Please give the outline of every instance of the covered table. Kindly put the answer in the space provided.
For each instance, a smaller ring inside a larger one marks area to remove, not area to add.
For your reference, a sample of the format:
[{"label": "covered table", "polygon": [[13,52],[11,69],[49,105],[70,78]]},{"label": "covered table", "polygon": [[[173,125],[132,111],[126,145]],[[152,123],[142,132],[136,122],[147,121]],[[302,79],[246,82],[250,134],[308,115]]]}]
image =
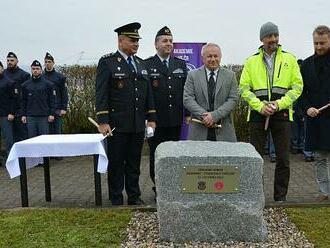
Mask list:
[{"label": "covered table", "polygon": [[20,176],[22,207],[28,207],[28,195],[26,170],[35,166],[42,162],[44,157],[44,169],[46,201],[51,201],[50,176],[49,169],[49,157],[63,157],[89,155],[94,155],[94,170],[95,192],[95,199],[96,205],[102,205],[101,192],[101,180],[100,173],[107,173],[108,161],[103,141],[105,137],[101,134],[60,134],[58,135],[43,135],[39,136],[15,143],[10,152],[6,163],[6,167],[11,178]]}]

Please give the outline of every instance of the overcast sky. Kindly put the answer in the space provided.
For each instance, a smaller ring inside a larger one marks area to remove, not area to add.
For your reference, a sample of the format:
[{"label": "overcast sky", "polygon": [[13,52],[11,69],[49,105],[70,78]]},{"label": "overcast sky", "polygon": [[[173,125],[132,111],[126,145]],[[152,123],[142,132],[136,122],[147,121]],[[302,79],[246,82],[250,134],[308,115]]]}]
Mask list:
[{"label": "overcast sky", "polygon": [[17,55],[21,65],[28,65],[35,59],[43,60],[47,50],[55,57],[57,64],[95,64],[102,55],[117,50],[117,35],[112,31],[117,27],[136,20],[142,24],[140,31],[141,38],[138,55],[144,59],[154,54],[154,37],[157,31],[166,24],[171,30],[176,42],[213,42],[219,44],[222,48],[223,56],[222,63],[242,64],[248,56],[254,53],[260,44],[259,37],[260,26],[270,20],[279,26],[280,34],[280,42],[284,49],[292,53],[298,58],[305,58],[313,53],[311,33],[316,25],[323,24],[330,26],[330,0],[292,0],[262,1],[252,0],[246,1],[214,0],[210,1],[184,0],[167,0],[163,1],[149,0],[132,1],[128,0],[115,1],[111,0],[97,0],[93,1],[81,0],[1,0],[0,9],[1,24],[0,39],[0,60],[4,62],[9,51],[14,51]]}]

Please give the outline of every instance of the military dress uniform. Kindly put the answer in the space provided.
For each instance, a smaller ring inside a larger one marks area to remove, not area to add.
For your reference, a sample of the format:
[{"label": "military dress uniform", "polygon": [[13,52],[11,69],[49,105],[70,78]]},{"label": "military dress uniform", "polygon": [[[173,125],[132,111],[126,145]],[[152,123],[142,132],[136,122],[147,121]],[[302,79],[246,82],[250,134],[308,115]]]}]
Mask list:
[{"label": "military dress uniform", "polygon": [[109,124],[111,128],[116,128],[112,136],[108,137],[109,178],[109,192],[111,201],[113,205],[123,205],[123,197],[122,192],[125,186],[126,192],[128,196],[128,204],[135,205],[141,194],[139,186],[140,162],[145,130],[145,120],[151,121],[155,121],[155,112],[152,91],[150,87],[148,73],[143,60],[134,55],[130,56],[135,66],[132,66],[118,50],[117,52],[103,56],[99,61],[97,69],[96,84],[96,107],[98,122],[101,124]]},{"label": "military dress uniform", "polygon": [[[13,87],[14,88],[15,110],[15,118],[13,124],[13,130],[14,142],[17,142],[23,140],[27,138],[27,129],[26,125],[21,122],[21,109],[22,93],[22,89],[21,87],[23,83],[29,79],[30,79],[30,74],[17,66],[17,67],[12,69],[8,68],[4,70],[4,74],[8,81]],[[7,56],[7,58],[17,58],[16,54],[12,53],[14,52],[9,52]]]},{"label": "military dress uniform", "polygon": [[[154,155],[157,146],[161,143],[167,141],[177,141],[180,139],[181,127],[183,119],[183,89],[187,74],[187,70],[186,63],[181,59],[174,57],[168,58],[167,66],[160,58],[156,53],[156,55],[145,60],[147,65],[149,75],[155,102],[156,112],[157,117],[155,135],[147,140],[150,148],[150,177],[155,184]],[[190,114],[187,111],[186,114]]]}]

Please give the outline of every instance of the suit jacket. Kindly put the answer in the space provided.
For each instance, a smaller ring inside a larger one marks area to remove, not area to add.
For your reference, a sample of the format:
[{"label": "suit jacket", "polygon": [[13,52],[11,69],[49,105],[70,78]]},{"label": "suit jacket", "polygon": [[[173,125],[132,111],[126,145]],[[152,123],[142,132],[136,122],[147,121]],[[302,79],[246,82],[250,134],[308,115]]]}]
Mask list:
[{"label": "suit jacket", "polygon": [[[217,141],[224,141],[235,142],[237,141],[233,122],[231,116],[231,112],[235,107],[238,100],[238,90],[236,76],[234,72],[220,67],[218,73],[215,90],[214,111],[210,112],[215,122],[221,122],[222,128],[216,128],[216,135]],[[203,113],[208,112],[209,106],[207,79],[205,65],[195,70],[189,72],[187,78],[184,88],[184,106],[190,111],[192,118],[201,119]],[[195,140],[207,140],[207,132],[208,128],[201,124],[192,122],[189,127],[188,139]]]}]

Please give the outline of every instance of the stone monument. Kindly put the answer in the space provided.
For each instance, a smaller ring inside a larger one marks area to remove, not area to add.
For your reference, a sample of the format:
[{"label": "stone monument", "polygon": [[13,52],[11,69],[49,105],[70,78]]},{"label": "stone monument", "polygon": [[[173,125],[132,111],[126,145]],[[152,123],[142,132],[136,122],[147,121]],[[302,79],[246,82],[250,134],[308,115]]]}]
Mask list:
[{"label": "stone monument", "polygon": [[218,241],[245,241],[256,242],[265,240],[267,233],[263,217],[264,200],[263,185],[263,160],[251,144],[245,143],[213,142],[209,141],[181,141],[177,142],[164,142],[157,147],[155,163],[156,167],[157,209],[161,240],[174,242],[197,241],[213,242]]}]

